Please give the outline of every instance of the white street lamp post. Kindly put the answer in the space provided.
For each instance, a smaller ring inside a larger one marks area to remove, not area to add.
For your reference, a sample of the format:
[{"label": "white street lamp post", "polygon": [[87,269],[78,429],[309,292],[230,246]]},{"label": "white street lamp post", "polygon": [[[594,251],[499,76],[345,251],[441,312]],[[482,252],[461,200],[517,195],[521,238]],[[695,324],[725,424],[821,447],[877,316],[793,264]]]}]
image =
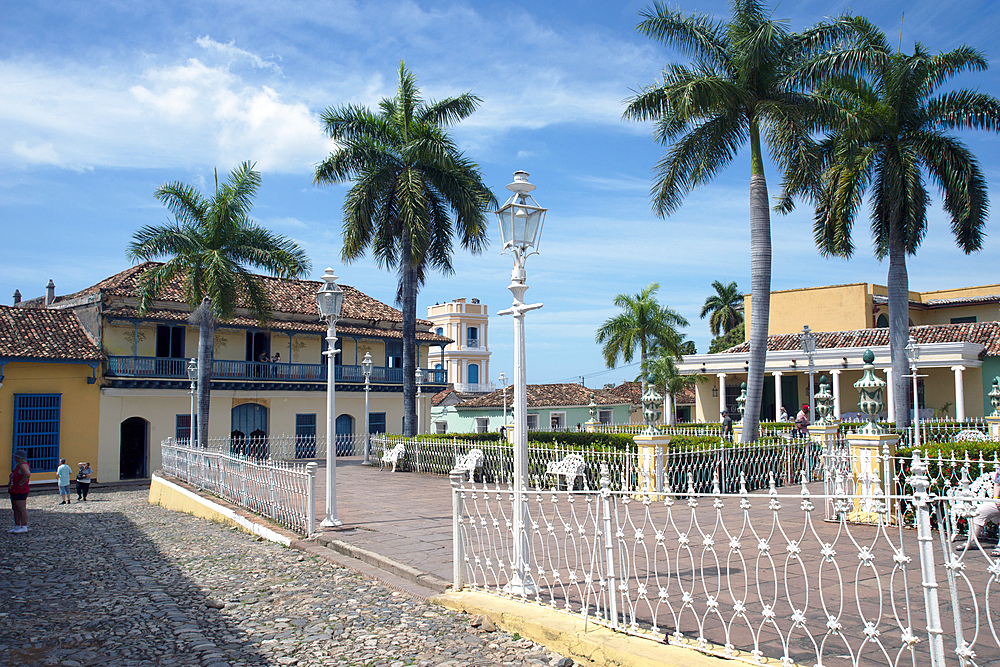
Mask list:
[{"label": "white street lamp post", "polygon": [[420,368],[418,366],[415,371],[417,414],[416,434],[420,436],[421,430],[421,398],[422,392],[423,374]]},{"label": "white street lamp post", "polygon": [[505,591],[517,595],[536,595],[538,590],[530,575],[530,537],[526,531],[527,440],[527,413],[524,317],[526,312],[543,307],[541,303],[527,305],[522,301],[526,290],[524,262],[527,256],[537,253],[541,233],[547,209],[540,207],[530,194],[535,188],[528,180],[528,172],[516,171],[513,182],[506,187],[514,193],[497,212],[502,250],[511,254],[514,260],[509,289],[514,297],[512,307],[499,312],[500,316],[509,314],[514,317],[514,430],[513,461],[514,487],[513,515],[515,545],[514,550],[515,563],[511,581],[505,586]]},{"label": "white street lamp post", "polygon": [[191,358],[187,367],[187,371],[190,382],[190,392],[191,397],[190,418],[189,441],[189,446],[195,447],[197,442],[196,435],[195,421],[196,413],[196,386],[198,374],[198,364],[196,358]]},{"label": "white street lamp post", "polygon": [[324,283],[316,295],[321,320],[325,320],[327,324],[327,351],[327,400],[326,431],[327,435],[326,478],[327,485],[326,496],[326,516],[320,524],[325,527],[337,527],[343,525],[337,515],[336,480],[335,398],[335,382],[336,322],[340,315],[343,301],[343,291],[336,283],[337,278],[332,268],[327,268],[323,277]]},{"label": "white street lamp post", "polygon": [[911,335],[905,348],[906,355],[909,362],[910,375],[906,377],[912,377],[913,408],[914,412],[913,423],[913,450],[919,450],[921,446],[921,436],[919,422],[919,407],[918,384],[918,377],[924,377],[917,374],[917,362],[919,358],[919,348],[913,336]]},{"label": "white street lamp post", "polygon": [[808,361],[808,389],[809,407],[810,413],[809,417],[810,421],[814,419],[815,411],[814,388],[813,378],[814,374],[814,356],[816,341],[815,335],[810,329],[808,325],[805,325],[802,332],[799,334],[800,348],[807,355]]},{"label": "white street lamp post", "polygon": [[362,364],[363,372],[365,379],[365,438],[364,459],[361,465],[371,466],[370,457],[370,443],[369,400],[370,378],[373,366],[373,361],[370,352],[366,352]]},{"label": "white street lamp post", "polygon": [[506,387],[508,379],[504,372],[502,370],[498,378],[502,385],[503,402],[502,425],[506,431],[507,419],[507,406]]}]

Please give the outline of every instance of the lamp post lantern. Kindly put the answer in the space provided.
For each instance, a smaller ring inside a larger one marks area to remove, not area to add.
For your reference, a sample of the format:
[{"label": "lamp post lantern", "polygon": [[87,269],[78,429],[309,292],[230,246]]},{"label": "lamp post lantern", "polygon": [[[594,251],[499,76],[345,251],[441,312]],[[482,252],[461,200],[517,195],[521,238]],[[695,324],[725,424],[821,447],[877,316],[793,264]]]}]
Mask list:
[{"label": "lamp post lantern", "polygon": [[198,363],[196,358],[190,358],[187,368],[187,372],[190,382],[190,390],[191,402],[190,413],[189,446],[196,446],[197,439],[196,438],[195,422],[196,416],[196,385],[198,377]]},{"label": "lamp post lantern", "polygon": [[502,370],[498,378],[502,386],[503,402],[502,425],[506,431],[507,419],[507,404],[506,389],[508,378]]},{"label": "lamp post lantern", "polygon": [[919,359],[920,350],[913,336],[909,336],[905,351],[909,363],[910,373],[908,377],[912,377],[913,408],[914,412],[913,425],[913,450],[919,450],[921,445],[921,436],[919,422],[919,407],[918,384],[918,377],[924,377],[917,374],[917,362]]},{"label": "lamp post lantern", "polygon": [[809,419],[813,421],[815,413],[815,404],[813,379],[814,373],[814,356],[816,341],[815,335],[806,324],[799,335],[800,349],[807,355],[808,361],[808,388],[809,406],[810,414]]},{"label": "lamp post lantern", "polygon": [[417,419],[416,430],[416,434],[420,436],[421,430],[421,401],[423,377],[422,371],[418,366],[415,371]]},{"label": "lamp post lantern", "polygon": [[335,396],[335,387],[336,321],[340,316],[343,300],[343,291],[336,283],[337,278],[332,268],[326,268],[323,278],[324,283],[316,295],[320,318],[327,323],[327,349],[325,353],[327,357],[327,400],[326,431],[327,435],[326,476],[326,516],[320,524],[325,527],[335,527],[343,525],[337,516],[336,479]]},{"label": "lamp post lantern", "polygon": [[370,457],[370,444],[369,399],[370,381],[373,365],[373,361],[370,352],[366,351],[365,356],[362,362],[362,367],[365,380],[365,438],[364,459],[361,465],[371,466]]},{"label": "lamp post lantern", "polygon": [[525,596],[537,594],[538,590],[530,575],[530,553],[529,536],[526,529],[527,439],[527,412],[524,313],[543,307],[541,303],[527,305],[522,300],[527,289],[524,262],[527,257],[537,252],[547,210],[539,205],[530,194],[536,187],[528,181],[529,173],[517,170],[513,182],[506,186],[513,194],[496,213],[499,225],[502,253],[511,253],[514,262],[509,289],[514,297],[511,308],[498,312],[498,315],[512,315],[514,319],[514,399],[513,403],[514,417],[513,471],[514,505],[512,513],[514,521],[514,566],[511,580],[504,589],[512,594]]}]

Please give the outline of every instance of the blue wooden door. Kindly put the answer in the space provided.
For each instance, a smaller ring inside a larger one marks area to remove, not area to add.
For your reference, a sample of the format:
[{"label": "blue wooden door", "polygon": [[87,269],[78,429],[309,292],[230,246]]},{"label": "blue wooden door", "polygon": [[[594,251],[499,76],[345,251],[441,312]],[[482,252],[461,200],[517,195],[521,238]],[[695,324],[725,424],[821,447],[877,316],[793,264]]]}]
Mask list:
[{"label": "blue wooden door", "polygon": [[353,418],[347,414],[342,414],[337,417],[335,424],[336,438],[336,452],[338,456],[345,456],[353,454],[352,449],[351,437],[353,434]]},{"label": "blue wooden door", "polygon": [[268,431],[268,409],[264,406],[253,403],[246,403],[233,408],[231,412],[231,433],[232,441],[231,448],[235,453],[262,458],[266,458],[268,453],[266,439]]}]

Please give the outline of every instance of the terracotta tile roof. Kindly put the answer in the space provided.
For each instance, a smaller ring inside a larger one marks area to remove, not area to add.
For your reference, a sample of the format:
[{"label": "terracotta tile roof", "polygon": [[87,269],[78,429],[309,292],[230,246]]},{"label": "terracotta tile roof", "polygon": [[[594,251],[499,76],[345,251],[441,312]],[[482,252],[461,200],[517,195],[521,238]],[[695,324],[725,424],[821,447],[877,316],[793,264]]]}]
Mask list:
[{"label": "terracotta tile roof", "polygon": [[0,306],[0,357],[16,357],[44,359],[89,360],[96,361],[103,359],[100,350],[88,337],[74,313],[66,310],[37,309]]},{"label": "terracotta tile roof", "polygon": [[[641,402],[641,395],[642,391],[640,382],[631,381],[627,381],[607,391],[612,394],[625,398],[630,402],[637,405]],[[676,405],[689,405],[695,403],[695,391],[693,387],[687,387],[676,395]]]},{"label": "terracotta tile roof", "polygon": [[448,388],[437,393],[432,397],[431,402],[432,406],[437,406],[441,404],[449,395],[455,393],[453,388]]},{"label": "terracotta tile roof", "polygon": [[[262,275],[257,275],[271,299],[273,312],[307,316],[306,319],[318,319],[318,309],[315,296],[323,281],[283,279]],[[402,322],[402,312],[367,295],[351,286],[338,283],[344,291],[342,318],[373,321]],[[56,303],[87,296],[102,290],[105,294],[126,298],[135,297],[139,279],[142,273],[161,264],[157,262],[146,262],[127,269],[81,291],[56,298]],[[161,292],[160,300],[184,303],[183,282],[181,277],[175,277]],[[417,319],[417,324],[429,327],[433,324],[428,320]],[[238,307],[246,307],[243,302]]]},{"label": "terracotta tile roof", "polygon": [[[578,384],[567,383],[565,384],[544,384],[527,386],[527,403],[529,407],[568,407],[589,405],[591,393],[597,405],[619,405],[628,403],[629,401],[606,390],[588,388]],[[504,403],[504,390],[498,390],[488,394],[467,400],[455,406],[457,409],[502,407]],[[508,408],[513,403],[513,385],[506,388]]]},{"label": "terracotta tile roof", "polygon": [[[951,307],[963,305],[972,305],[986,303],[1000,303],[1000,295],[983,295],[979,296],[973,296],[959,297],[944,299],[928,299],[924,302],[909,300],[909,307],[919,310],[924,310],[936,308]],[[883,305],[888,303],[888,297],[880,295],[872,295],[873,304]]]},{"label": "terracotta tile roof", "polygon": [[[989,356],[1000,356],[1000,322],[981,322],[979,323],[915,326],[909,328],[909,332],[919,344],[962,342],[982,343],[985,347],[985,354]],[[889,345],[889,328],[875,328],[850,331],[830,332],[816,332],[816,349],[837,348],[863,348]],[[798,333],[773,335],[768,337],[768,351],[796,351],[800,349]],[[745,342],[719,353],[722,354],[749,353],[749,342]]]},{"label": "terracotta tile roof", "polygon": [[[398,339],[402,339],[402,330],[397,328],[388,328],[360,325],[349,322],[339,321],[336,328],[337,335]],[[317,320],[313,322],[285,319],[273,319],[267,325],[268,330],[279,331],[325,333],[327,329],[326,324]],[[190,312],[186,310],[161,310],[148,311],[142,318],[156,321],[187,322]],[[105,318],[133,319],[138,317],[137,308],[129,306],[116,307],[103,310]],[[256,319],[248,317],[238,316],[217,324],[218,327],[232,326],[254,328],[260,326]],[[434,333],[417,330],[416,339],[422,342],[447,344],[453,341],[451,339]]]}]

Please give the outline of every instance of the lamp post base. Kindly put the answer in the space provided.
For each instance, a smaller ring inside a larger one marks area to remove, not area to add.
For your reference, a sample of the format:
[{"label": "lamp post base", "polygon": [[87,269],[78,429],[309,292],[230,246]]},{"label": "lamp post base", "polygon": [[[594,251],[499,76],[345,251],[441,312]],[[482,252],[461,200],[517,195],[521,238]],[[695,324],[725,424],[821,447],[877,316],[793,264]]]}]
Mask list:
[{"label": "lamp post base", "polygon": [[526,574],[523,580],[515,573],[510,582],[503,587],[503,594],[528,597],[538,595],[538,587],[534,582],[530,574]]},{"label": "lamp post base", "polygon": [[319,524],[323,527],[329,528],[334,527],[340,527],[344,524],[340,519],[327,517]]}]

